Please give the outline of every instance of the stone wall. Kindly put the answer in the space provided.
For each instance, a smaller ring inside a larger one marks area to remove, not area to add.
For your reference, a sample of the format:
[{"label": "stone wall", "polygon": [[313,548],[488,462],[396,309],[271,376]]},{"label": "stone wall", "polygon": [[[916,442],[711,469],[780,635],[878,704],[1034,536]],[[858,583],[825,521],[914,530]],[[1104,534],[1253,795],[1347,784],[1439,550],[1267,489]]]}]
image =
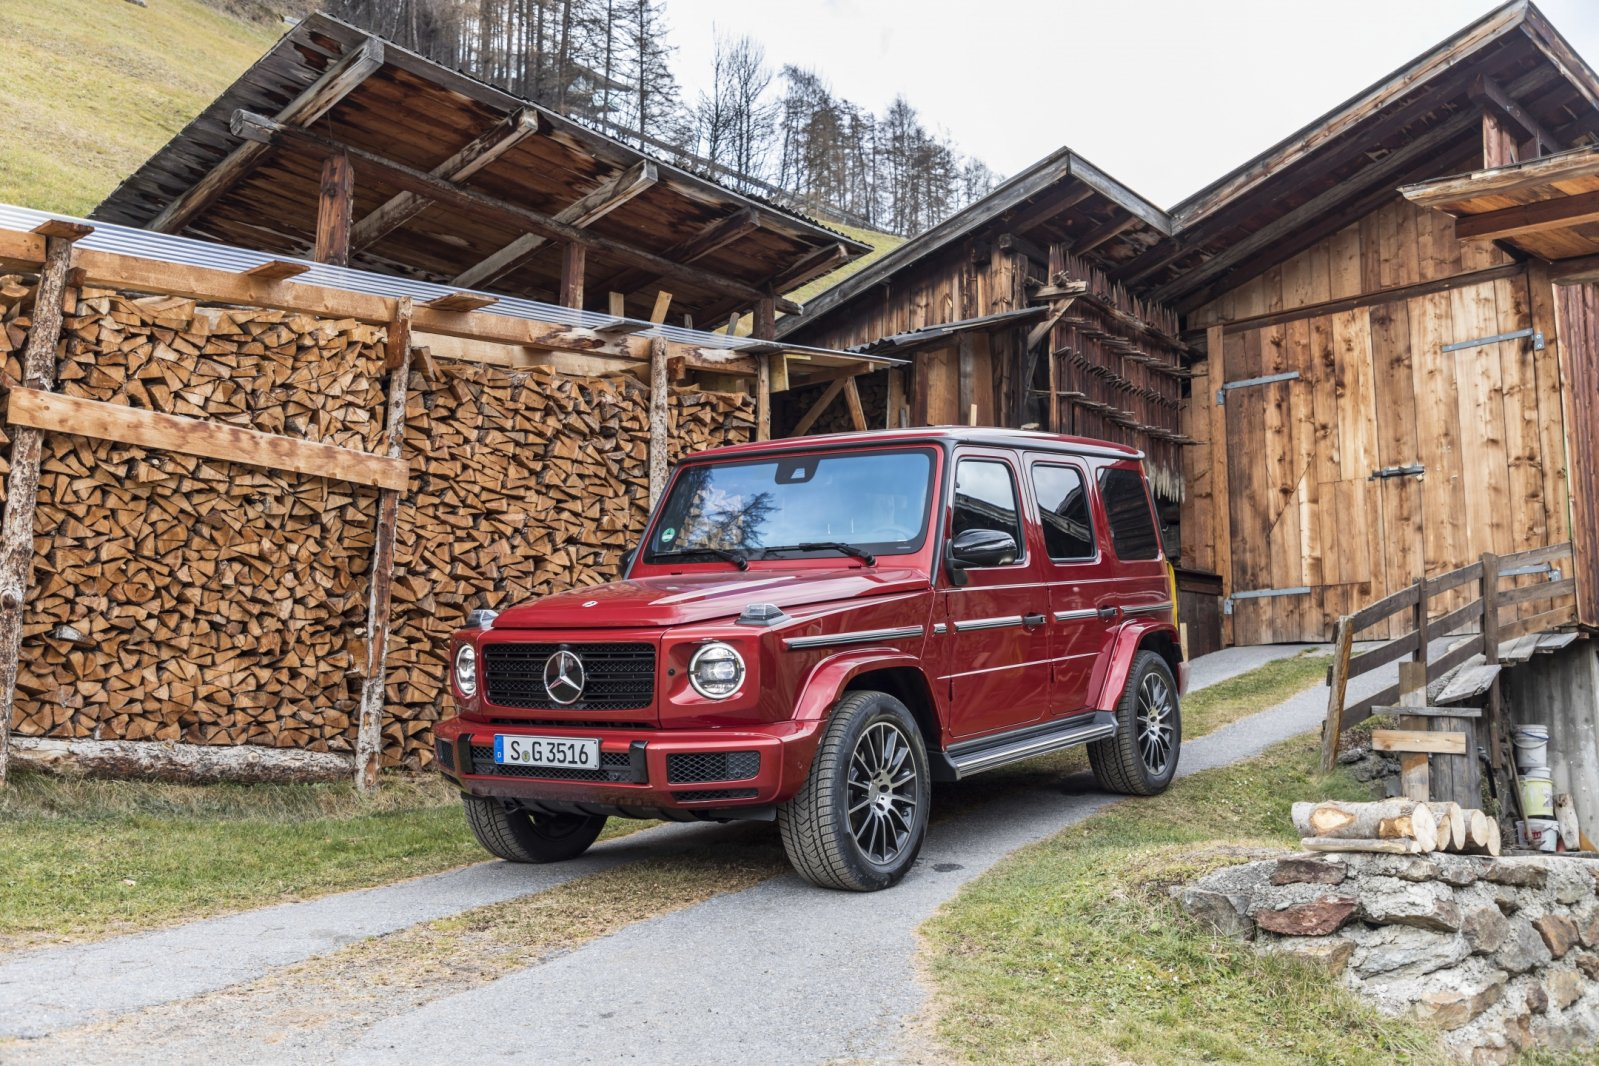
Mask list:
[{"label": "stone wall", "polygon": [[1443,1042],[1462,1062],[1507,1063],[1515,1053],[1535,1047],[1570,1050],[1599,1044],[1599,861],[1565,857],[1390,856],[1358,854],[1322,856],[1299,854],[1227,867],[1174,891],[1186,909],[1223,935],[1252,939],[1261,950],[1290,953],[1328,970],[1386,1014],[1411,1017],[1441,1029]]}]

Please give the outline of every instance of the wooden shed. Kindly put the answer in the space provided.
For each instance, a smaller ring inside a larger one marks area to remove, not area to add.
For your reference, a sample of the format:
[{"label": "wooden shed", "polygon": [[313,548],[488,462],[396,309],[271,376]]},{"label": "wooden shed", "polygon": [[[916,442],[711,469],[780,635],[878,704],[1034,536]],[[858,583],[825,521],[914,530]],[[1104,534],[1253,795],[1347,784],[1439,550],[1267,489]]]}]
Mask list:
[{"label": "wooden shed", "polygon": [[[915,366],[887,376],[879,418],[897,421],[991,420],[1105,435],[1142,446],[1180,536],[1182,564],[1221,576],[1227,639],[1241,643],[1327,639],[1335,619],[1426,576],[1451,571],[1483,555],[1575,542],[1582,619],[1599,622],[1599,522],[1593,512],[1595,375],[1599,354],[1590,326],[1594,207],[1580,173],[1591,153],[1553,154],[1594,142],[1599,131],[1599,79],[1532,4],[1508,3],[1168,211],[1153,208],[1098,171],[1079,177],[1065,149],[942,226],[833,289],[781,328],[785,337],[909,353]],[[1460,178],[1426,192],[1400,187],[1487,167],[1485,196],[1467,200]],[[1528,190],[1516,200],[1493,196],[1494,180]],[[1483,211],[1498,218],[1458,224],[1453,215]],[[1572,233],[1559,242],[1549,236],[1558,217]],[[916,350],[897,335],[929,338]]]}]

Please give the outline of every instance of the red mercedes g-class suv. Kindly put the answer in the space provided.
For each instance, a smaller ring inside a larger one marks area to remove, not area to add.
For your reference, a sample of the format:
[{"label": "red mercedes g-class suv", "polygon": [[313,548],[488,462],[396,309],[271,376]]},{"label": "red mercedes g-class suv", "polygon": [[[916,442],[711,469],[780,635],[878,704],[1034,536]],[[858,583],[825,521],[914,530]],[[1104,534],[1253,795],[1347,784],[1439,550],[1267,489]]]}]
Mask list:
[{"label": "red mercedes g-class suv", "polygon": [[934,428],[809,437],[727,447],[692,456],[678,466],[620,580],[473,616],[452,642],[452,690],[459,713],[436,728],[438,767],[462,793],[469,824],[486,850],[509,861],[547,862],[582,854],[611,816],[694,820],[775,819],[793,867],[817,885],[854,890],[884,889],[904,876],[919,852],[928,824],[932,784],[1083,744],[1102,788],[1145,796],[1163,790],[1175,775],[1181,738],[1179,695],[1185,688],[1170,574],[1138,451],[1085,439],[998,429]]}]

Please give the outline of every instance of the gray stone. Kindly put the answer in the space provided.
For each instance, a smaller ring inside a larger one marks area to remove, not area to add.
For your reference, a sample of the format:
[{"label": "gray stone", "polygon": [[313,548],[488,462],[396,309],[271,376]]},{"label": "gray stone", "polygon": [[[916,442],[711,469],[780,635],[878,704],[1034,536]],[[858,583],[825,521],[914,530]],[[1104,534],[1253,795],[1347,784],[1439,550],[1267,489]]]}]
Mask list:
[{"label": "gray stone", "polygon": [[1448,856],[1440,860],[1439,880],[1453,887],[1459,888],[1471,885],[1478,881],[1486,864],[1482,861],[1470,857]]},{"label": "gray stone", "polygon": [[1485,876],[1488,881],[1501,885],[1519,887],[1544,888],[1548,878],[1547,870],[1532,859],[1502,859],[1493,863],[1488,869]]},{"label": "gray stone", "polygon": [[1182,907],[1204,926],[1216,935],[1236,939],[1252,939],[1256,928],[1250,918],[1241,912],[1232,898],[1223,893],[1201,888],[1188,887],[1181,890],[1179,900]]},{"label": "gray stone", "polygon": [[1273,886],[1301,884],[1338,885],[1348,877],[1348,868],[1342,861],[1297,856],[1279,860],[1269,879]]},{"label": "gray stone", "polygon": [[1389,926],[1370,930],[1352,931],[1344,935],[1356,944],[1349,967],[1362,978],[1380,975],[1404,975],[1417,976],[1457,964],[1471,955],[1471,947],[1462,936],[1403,926]]},{"label": "gray stone", "polygon": [[1535,1013],[1542,1013],[1547,1010],[1549,1003],[1549,996],[1542,984],[1534,980],[1526,987],[1524,1001],[1527,1009]]},{"label": "gray stone", "polygon": [[1590,979],[1599,979],[1599,955],[1589,951],[1579,951],[1574,958],[1575,963],[1582,972]]},{"label": "gray stone", "polygon": [[1554,895],[1557,902],[1567,905],[1575,904],[1585,899],[1592,899],[1594,895],[1592,878],[1588,873],[1569,860],[1552,864],[1548,869],[1548,878],[1547,887]]},{"label": "gray stone", "polygon": [[1413,883],[1389,877],[1375,877],[1362,880],[1359,893],[1360,915],[1365,921],[1381,925],[1405,925],[1434,930],[1451,931],[1459,929],[1461,922],[1460,908],[1453,902],[1452,891],[1446,886],[1436,882]]},{"label": "gray stone", "polygon": [[1537,918],[1532,923],[1555,959],[1563,958],[1578,941],[1578,930],[1576,924],[1568,917],[1562,914],[1550,913]]},{"label": "gray stone", "polygon": [[1506,917],[1516,915],[1521,910],[1521,901],[1518,893],[1515,889],[1502,886],[1494,886],[1492,890],[1492,897],[1495,904]]},{"label": "gray stone", "polygon": [[1263,948],[1268,952],[1297,959],[1335,976],[1343,972],[1355,950],[1355,946],[1351,941],[1335,937],[1305,938],[1291,937],[1274,940]]},{"label": "gray stone", "polygon": [[1552,959],[1552,954],[1530,921],[1520,917],[1511,919],[1509,931],[1502,946],[1492,955],[1493,963],[1512,974],[1520,974],[1548,964]]},{"label": "gray stone", "polygon": [[[1499,1000],[1505,983],[1505,974],[1495,973],[1477,981],[1467,981],[1422,993],[1414,1008],[1414,1014],[1420,1020],[1447,1030],[1457,1029],[1471,1021]],[[1435,979],[1444,975],[1434,974]]]},{"label": "gray stone", "polygon": [[1483,905],[1467,909],[1462,919],[1460,930],[1476,954],[1491,954],[1501,947],[1509,930],[1509,921],[1495,906]]},{"label": "gray stone", "polygon": [[1584,947],[1592,948],[1599,944],[1599,901],[1588,900],[1575,908],[1572,912],[1572,918],[1576,925],[1580,941]]},{"label": "gray stone", "polygon": [[1548,994],[1551,1009],[1563,1010],[1577,1001],[1583,994],[1587,987],[1587,981],[1582,974],[1574,969],[1561,968],[1546,973],[1542,979]]},{"label": "gray stone", "polygon": [[1196,886],[1242,899],[1248,910],[1248,901],[1260,889],[1269,883],[1270,876],[1277,862],[1263,860],[1230,865],[1219,868],[1206,875],[1197,882]]}]

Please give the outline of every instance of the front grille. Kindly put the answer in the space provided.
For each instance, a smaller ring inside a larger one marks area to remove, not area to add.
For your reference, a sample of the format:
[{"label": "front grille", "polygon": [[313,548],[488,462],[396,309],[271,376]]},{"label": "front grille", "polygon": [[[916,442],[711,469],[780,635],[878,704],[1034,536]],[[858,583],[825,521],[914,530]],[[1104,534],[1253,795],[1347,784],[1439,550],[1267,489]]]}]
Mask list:
[{"label": "front grille", "polygon": [[680,803],[702,802],[753,798],[758,795],[758,789],[748,788],[744,789],[728,789],[673,792],[673,798]]},{"label": "front grille", "polygon": [[759,773],[760,757],[758,751],[670,754],[666,757],[668,782],[672,784],[691,784],[705,782],[736,781],[755,777]]},{"label": "front grille", "polygon": [[[650,644],[632,643],[506,644],[494,643],[482,647],[485,700],[498,706],[547,710],[634,710],[652,707],[655,669],[655,647]],[[561,704],[550,698],[544,683],[544,668],[549,657],[563,648],[579,656],[587,678],[581,698],[570,704]]]},{"label": "front grille", "polygon": [[499,764],[494,761],[494,747],[474,745],[470,749],[472,761],[472,772],[478,775],[555,780],[610,782],[634,782],[631,759],[629,753],[601,752],[599,770],[573,768],[554,768]]}]

